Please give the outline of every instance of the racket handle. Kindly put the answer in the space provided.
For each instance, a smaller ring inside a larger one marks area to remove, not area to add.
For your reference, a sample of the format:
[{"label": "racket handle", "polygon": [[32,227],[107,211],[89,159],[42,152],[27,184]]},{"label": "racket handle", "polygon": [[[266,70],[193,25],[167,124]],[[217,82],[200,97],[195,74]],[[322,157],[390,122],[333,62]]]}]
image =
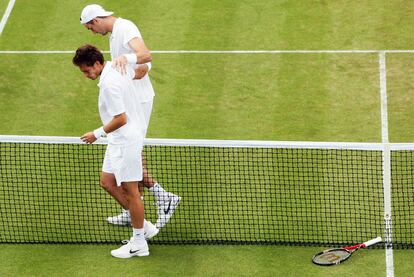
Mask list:
[{"label": "racket handle", "polygon": [[380,237],[376,237],[378,238],[375,238],[363,243],[363,247],[368,247],[377,243],[381,242],[382,240],[382,238]]}]

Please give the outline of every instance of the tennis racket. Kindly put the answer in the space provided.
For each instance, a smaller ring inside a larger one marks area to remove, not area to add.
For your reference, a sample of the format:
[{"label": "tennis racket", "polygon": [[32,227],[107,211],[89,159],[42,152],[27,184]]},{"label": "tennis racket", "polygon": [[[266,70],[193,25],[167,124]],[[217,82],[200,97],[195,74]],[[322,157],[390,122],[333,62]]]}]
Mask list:
[{"label": "tennis racket", "polygon": [[363,243],[351,246],[347,246],[342,248],[329,249],[319,253],[313,256],[312,262],[318,265],[327,266],[336,265],[347,260],[352,254],[354,252],[360,248],[365,248],[380,242],[382,241],[381,237],[378,237]]}]

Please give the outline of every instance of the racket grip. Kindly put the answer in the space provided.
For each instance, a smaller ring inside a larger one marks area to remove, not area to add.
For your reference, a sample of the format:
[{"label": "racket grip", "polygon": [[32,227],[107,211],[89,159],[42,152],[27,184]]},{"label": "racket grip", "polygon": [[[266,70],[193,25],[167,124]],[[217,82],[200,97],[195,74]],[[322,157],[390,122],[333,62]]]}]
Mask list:
[{"label": "racket grip", "polygon": [[381,237],[377,237],[377,238],[372,239],[362,244],[365,245],[362,247],[368,247],[377,243],[381,242],[382,240],[382,238]]}]

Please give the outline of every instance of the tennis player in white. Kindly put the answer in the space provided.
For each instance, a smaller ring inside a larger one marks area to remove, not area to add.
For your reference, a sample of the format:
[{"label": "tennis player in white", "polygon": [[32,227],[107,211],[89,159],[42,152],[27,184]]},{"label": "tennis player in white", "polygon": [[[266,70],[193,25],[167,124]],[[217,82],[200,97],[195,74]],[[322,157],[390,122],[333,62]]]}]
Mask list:
[{"label": "tennis player in white", "polygon": [[118,249],[111,251],[111,255],[118,258],[129,258],[135,256],[149,256],[149,250],[145,236],[152,236],[157,234],[159,230],[144,220],[144,205],[141,201],[138,182],[142,180],[143,175],[141,154],[146,126],[140,102],[135,100],[138,96],[133,85],[134,72],[131,68],[124,76],[111,66],[111,62],[105,62],[102,53],[95,47],[88,44],[77,49],[76,53],[72,60],[74,65],[78,66],[86,77],[93,80],[99,78],[99,99],[98,104],[100,116],[103,126],[91,132],[85,134],[80,138],[86,143],[92,143],[102,136],[107,136],[108,142],[102,169],[101,180],[112,184],[111,187],[116,187],[121,189],[124,197],[120,204],[129,210],[133,229],[132,236],[127,244]]},{"label": "tennis player in white", "polygon": [[[111,58],[113,62],[112,66],[125,75],[128,64],[135,68],[139,79],[133,82],[137,93],[141,98],[141,102],[147,128],[149,124],[153,104],[154,92],[150,79],[146,72],[150,70],[152,57],[142,38],[141,34],[136,25],[131,21],[112,16],[113,13],[105,10],[100,5],[92,4],[85,7],[82,11],[80,21],[85,27],[95,33],[105,35],[110,32],[110,48]],[[146,168],[144,159],[143,183],[155,197],[158,210],[158,218],[156,224],[156,228],[161,228],[169,221],[180,201],[180,197],[172,193],[165,191],[161,185],[151,177]],[[126,225],[130,223],[130,218],[129,211],[123,209],[120,215],[108,217],[108,221],[113,224]]]}]

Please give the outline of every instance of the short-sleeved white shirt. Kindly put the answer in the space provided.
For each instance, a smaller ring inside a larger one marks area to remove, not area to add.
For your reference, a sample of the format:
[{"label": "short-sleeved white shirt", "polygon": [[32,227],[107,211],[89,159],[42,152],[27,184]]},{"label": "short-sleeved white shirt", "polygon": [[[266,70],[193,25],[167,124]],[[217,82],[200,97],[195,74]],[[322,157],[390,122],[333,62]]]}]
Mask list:
[{"label": "short-sleeved white shirt", "polygon": [[107,135],[108,143],[114,145],[128,145],[144,139],[145,131],[147,128],[142,109],[139,96],[135,91],[132,79],[134,75],[133,69],[129,68],[126,75],[123,75],[111,66],[111,62],[106,62],[106,63],[101,74],[98,86],[100,88],[98,105],[100,117],[104,125],[108,124],[115,116],[125,112],[127,117],[127,123],[118,129],[112,132]]},{"label": "short-sleeved white shirt", "polygon": [[[128,54],[135,53],[129,46],[129,42],[134,38],[138,38],[142,39],[141,33],[137,27],[134,23],[128,20],[120,18],[117,18],[114,24],[112,32],[110,38],[110,52],[112,60],[124,54]],[[139,80],[134,80],[133,82],[136,89],[139,93],[141,97],[141,102],[147,102],[152,101],[155,94],[148,74]]]}]

